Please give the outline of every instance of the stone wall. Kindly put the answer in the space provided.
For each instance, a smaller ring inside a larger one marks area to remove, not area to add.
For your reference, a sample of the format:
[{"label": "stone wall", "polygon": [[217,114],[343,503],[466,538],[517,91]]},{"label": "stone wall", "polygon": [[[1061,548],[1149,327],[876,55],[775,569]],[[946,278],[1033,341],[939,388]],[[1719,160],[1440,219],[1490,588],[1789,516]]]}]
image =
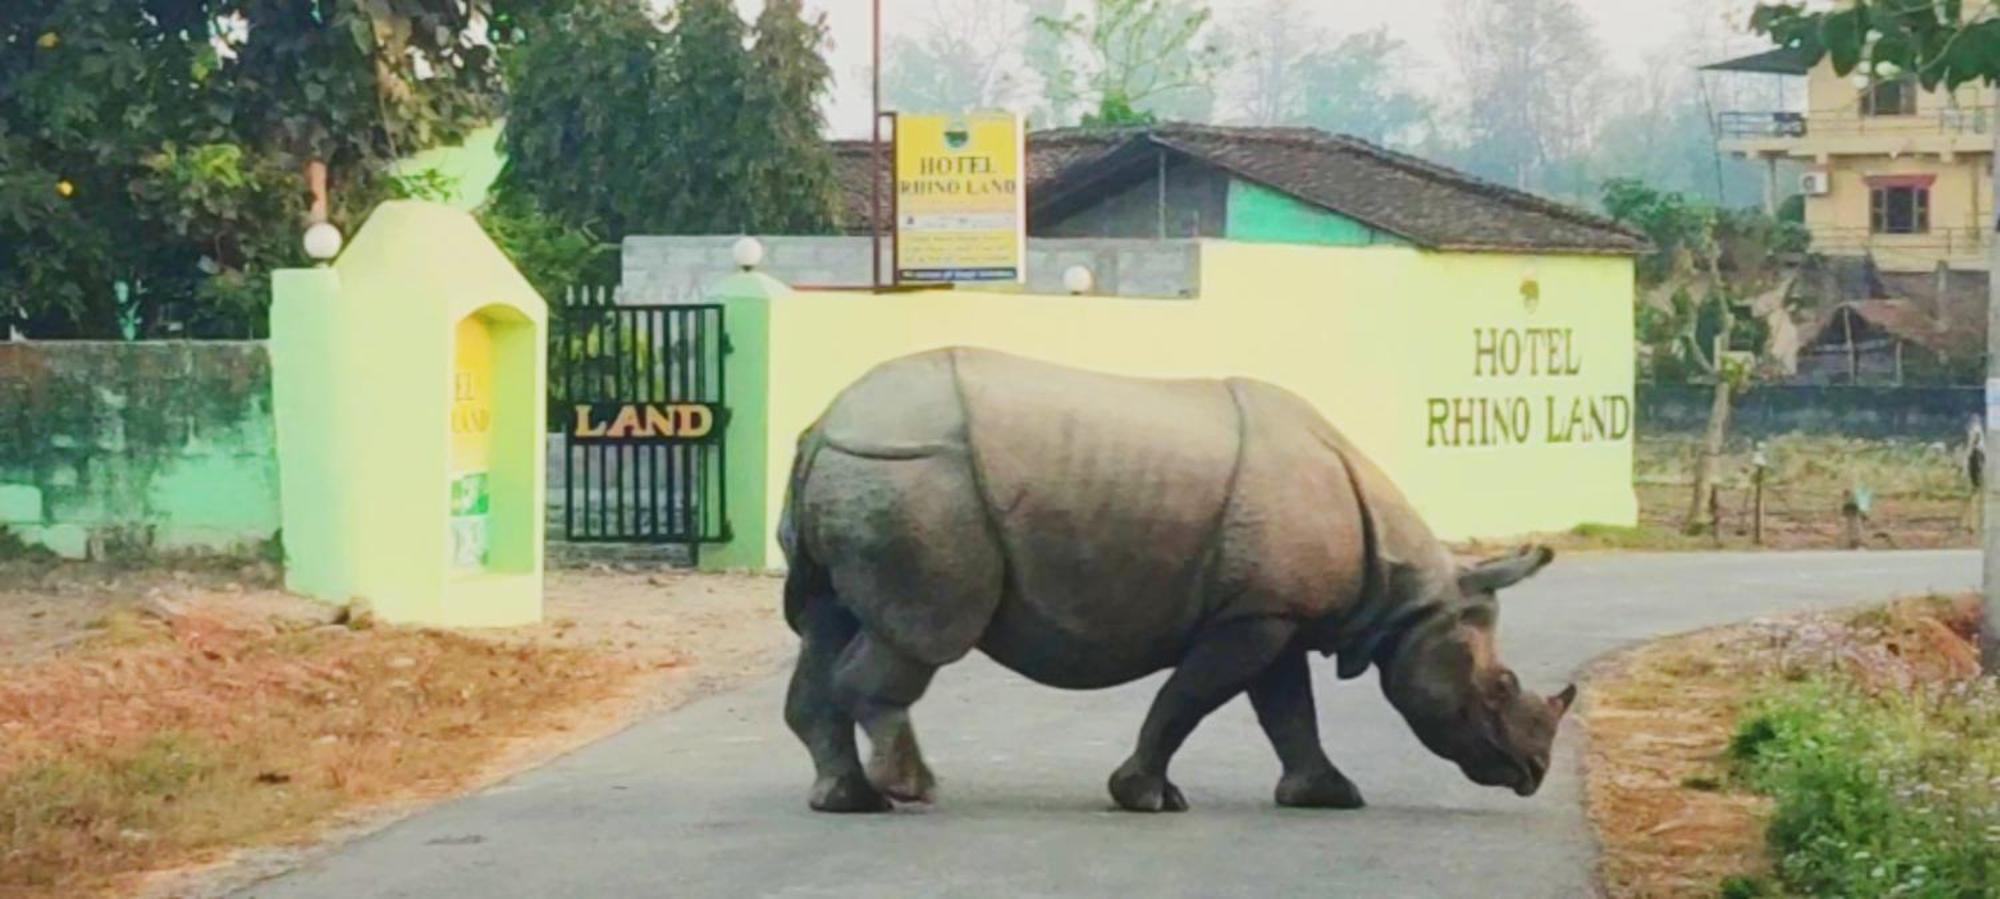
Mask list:
[{"label": "stone wall", "polygon": [[[1880,438],[1957,442],[1964,439],[1969,421],[1983,413],[1984,393],[1981,387],[1879,387],[1770,385],[1753,388],[1737,398],[1730,421],[1731,435],[1752,438],[1799,433],[1875,439]],[[1637,427],[1642,436],[1703,433],[1713,398],[1712,388],[1698,385],[1640,384],[1637,389]]]},{"label": "stone wall", "polygon": [[[1200,256],[1196,240],[1084,239],[1032,239],[1028,240],[1026,293],[1063,294],[1062,274],[1070,265],[1084,264],[1094,273],[1094,294],[1148,298],[1183,298],[1195,296],[1200,286]],[[633,304],[701,302],[714,282],[736,271],[731,250],[738,236],[633,236],[623,241],[619,302]],[[836,287],[853,288],[868,284],[874,275],[869,261],[870,239],[864,236],[794,237],[759,237],[766,254],[758,270],[788,284],[805,289]],[[886,279],[890,266],[885,239],[883,271]]]},{"label": "stone wall", "polygon": [[0,342],[0,526],[21,540],[71,558],[103,558],[185,550],[252,552],[279,530],[278,484],[269,393],[269,368],[263,344],[256,342]]}]

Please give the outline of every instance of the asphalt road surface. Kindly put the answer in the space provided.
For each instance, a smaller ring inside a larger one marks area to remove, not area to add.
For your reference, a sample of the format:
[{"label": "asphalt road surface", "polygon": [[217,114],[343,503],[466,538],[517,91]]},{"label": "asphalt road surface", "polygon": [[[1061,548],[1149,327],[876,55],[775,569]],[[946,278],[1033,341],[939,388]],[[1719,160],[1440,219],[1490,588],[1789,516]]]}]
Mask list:
[{"label": "asphalt road surface", "polygon": [[[1279,766],[1244,700],[1234,701],[1205,722],[1175,761],[1172,774],[1194,808],[1185,814],[1147,816],[1113,811],[1104,782],[1128,751],[1160,677],[1109,691],[1069,692],[1034,685],[977,656],[945,670],[912,714],[942,789],[934,808],[873,816],[822,816],[806,809],[809,759],[781,722],[782,675],[665,715],[485,792],[420,814],[240,894],[257,897],[775,897],[1314,896],[1567,897],[1593,894],[1591,837],[1582,814],[1576,734],[1566,733],[1545,787],[1532,799],[1474,785],[1422,748],[1381,696],[1374,675],[1338,683],[1329,661],[1315,661],[1322,735],[1335,762],[1361,787],[1370,807],[1348,812],[1279,809],[1270,801]],[[1591,659],[1634,641],[1779,612],[1975,587],[1980,563],[1973,552],[1570,556],[1502,597],[1501,653],[1532,689],[1550,691]]]}]

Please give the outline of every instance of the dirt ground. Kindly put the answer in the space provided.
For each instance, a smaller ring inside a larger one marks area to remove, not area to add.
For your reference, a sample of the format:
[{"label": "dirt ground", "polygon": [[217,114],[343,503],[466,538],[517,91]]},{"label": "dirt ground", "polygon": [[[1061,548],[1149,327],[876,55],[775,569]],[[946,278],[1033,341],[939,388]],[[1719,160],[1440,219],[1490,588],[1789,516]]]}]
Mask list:
[{"label": "dirt ground", "polygon": [[1860,613],[1805,615],[1756,621],[1655,642],[1601,663],[1586,679],[1581,715],[1588,733],[1586,788],[1589,815],[1601,843],[1599,877],[1609,897],[1714,897],[1725,877],[1762,875],[1770,869],[1763,838],[1769,801],[1733,784],[1725,754],[1743,703],[1772,678],[1794,679],[1818,672],[1845,670],[1889,689],[1906,688],[1912,680],[1970,676],[1977,668],[1974,602],[1967,600],[1908,600]]},{"label": "dirt ground", "polygon": [[[99,566],[0,563],[0,860],[39,864],[38,881],[0,876],[0,895],[210,894],[260,868],[285,867],[322,837],[366,831],[434,801],[480,787],[606,735],[643,716],[771,673],[788,657],[793,638],[781,621],[777,578],[602,567],[549,573],[545,624],[525,628],[464,633],[336,623],[340,610],[282,593],[264,566],[196,571],[129,571]],[[121,791],[184,770],[191,773],[159,802],[135,805]],[[257,815],[244,833],[216,832],[201,822]],[[317,738],[285,732],[294,724],[328,734]],[[227,733],[224,747],[202,738]]]}]

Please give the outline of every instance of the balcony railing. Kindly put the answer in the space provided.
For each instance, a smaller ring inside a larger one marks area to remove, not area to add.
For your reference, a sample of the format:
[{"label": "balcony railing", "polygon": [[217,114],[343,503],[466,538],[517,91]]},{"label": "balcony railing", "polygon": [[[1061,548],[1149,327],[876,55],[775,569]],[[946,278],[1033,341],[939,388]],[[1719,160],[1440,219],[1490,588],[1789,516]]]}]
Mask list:
[{"label": "balcony railing", "polygon": [[1862,115],[1853,110],[1813,112],[1771,112],[1737,111],[1719,113],[1717,128],[1724,138],[1800,138],[1808,136],[1852,136],[1875,135],[1891,136],[1976,135],[1988,134],[1995,123],[1996,111],[1993,106],[1948,108],[1909,115]]},{"label": "balcony railing", "polygon": [[1811,249],[1815,252],[1838,255],[1855,254],[1866,252],[1893,254],[1933,256],[1942,259],[1961,259],[1985,253],[1986,232],[1977,228],[1938,228],[1916,233],[1892,233],[1874,232],[1867,228],[1812,228],[1811,233]]}]

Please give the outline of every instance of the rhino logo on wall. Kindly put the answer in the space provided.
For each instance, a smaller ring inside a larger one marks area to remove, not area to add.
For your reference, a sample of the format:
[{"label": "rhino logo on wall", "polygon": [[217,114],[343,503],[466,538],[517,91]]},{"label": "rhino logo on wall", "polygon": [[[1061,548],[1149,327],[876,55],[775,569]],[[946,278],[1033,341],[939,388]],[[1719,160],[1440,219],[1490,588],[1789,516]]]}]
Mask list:
[{"label": "rhino logo on wall", "polygon": [[[1149,380],[1090,373],[986,351],[951,348],[884,363],[847,388],[800,438],[778,538],[789,561],[784,613],[803,643],[784,712],[817,769],[809,804],[820,811],[882,811],[896,801],[929,801],[936,783],[920,754],[909,713],[939,668],[977,648],[1010,669],[1044,684],[1073,689],[1113,687],[1171,667],[1128,759],[1110,776],[1109,790],[1120,807],[1137,811],[1182,811],[1187,803],[1167,776],[1171,758],[1203,717],[1244,691],[1284,765],[1275,800],[1286,806],[1356,808],[1362,794],[1327,758],[1318,740],[1308,653],[1334,656],[1344,679],[1377,668],[1385,695],[1430,750],[1456,763],[1473,781],[1533,794],[1547,772],[1556,725],[1574,699],[1574,686],[1547,700],[1525,690],[1495,655],[1496,592],[1533,574],[1553,558],[1542,548],[1461,567],[1387,479],[1303,400],[1277,387],[1249,380]],[[857,722],[873,748],[864,767],[856,743]]]}]

